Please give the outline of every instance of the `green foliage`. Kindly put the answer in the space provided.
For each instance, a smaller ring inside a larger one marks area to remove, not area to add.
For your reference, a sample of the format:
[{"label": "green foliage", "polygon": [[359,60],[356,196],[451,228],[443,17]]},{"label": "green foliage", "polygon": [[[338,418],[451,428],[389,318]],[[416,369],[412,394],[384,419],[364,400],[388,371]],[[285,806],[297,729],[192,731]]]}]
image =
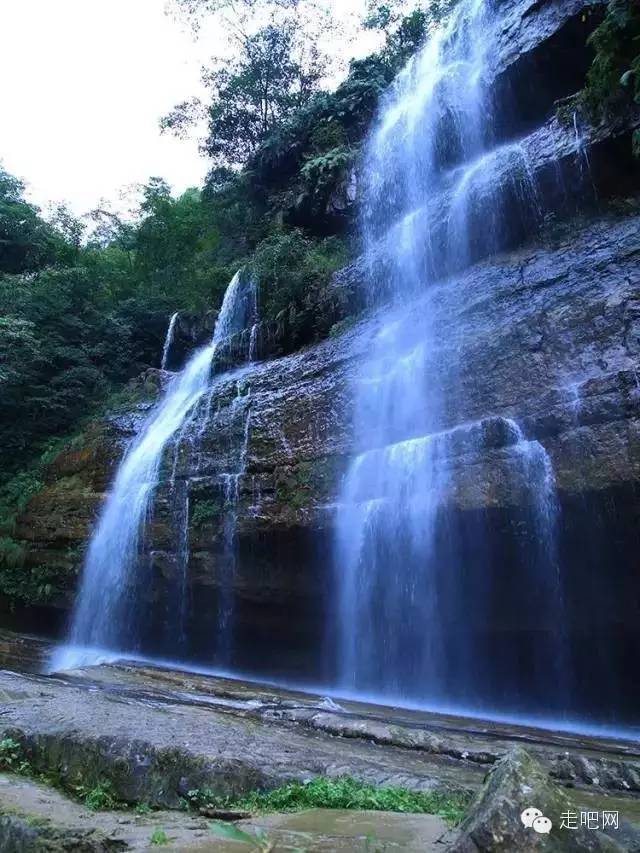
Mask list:
[{"label": "green foliage", "polygon": [[[625,109],[632,103],[640,106],[640,6],[636,0],[610,0],[603,22],[594,31],[589,40],[595,51],[595,56],[588,74],[582,100],[588,111],[596,118],[615,113]],[[634,137],[634,153],[640,153],[640,141],[636,130]]]},{"label": "green foliage", "polygon": [[87,808],[94,811],[103,810],[113,810],[118,809],[122,806],[113,793],[112,785],[109,781],[105,781],[90,789],[78,788],[77,793],[80,797]]},{"label": "green foliage", "polygon": [[24,183],[8,173],[0,165],[0,273],[15,274],[35,271],[48,264],[53,263],[56,257],[56,250],[63,242],[53,228],[40,217],[38,208],[26,201],[24,197]]},{"label": "green foliage", "polygon": [[169,844],[170,840],[165,831],[161,829],[155,829],[150,838],[150,844],[156,846],[163,846]]},{"label": "green foliage", "polygon": [[331,338],[335,338],[339,337],[353,327],[357,319],[356,317],[347,317],[337,322],[332,325],[329,331],[329,335]]},{"label": "green foliage", "polygon": [[301,174],[308,193],[325,200],[328,195],[341,181],[354,161],[354,151],[346,146],[339,146],[306,161],[301,170]]},{"label": "green foliage", "polygon": [[29,762],[26,760],[22,746],[19,742],[12,738],[8,737],[0,739],[0,770],[24,774],[28,774],[31,770]]},{"label": "green foliage", "polygon": [[[250,849],[259,853],[269,853],[274,850],[274,845],[264,830],[258,830],[254,833],[249,833],[240,829],[232,823],[225,823],[218,821],[210,825],[210,829],[213,835],[220,839],[244,844],[249,846]],[[292,853],[296,853],[296,849],[292,849]]]},{"label": "green foliage", "polygon": [[[316,46],[306,44],[297,18],[293,16],[278,23],[270,23],[251,33],[245,33],[236,38],[237,52],[235,58],[218,60],[204,75],[204,81],[211,93],[211,102],[207,110],[209,131],[203,147],[217,166],[241,166],[281,121],[301,106],[317,88],[325,69],[325,63]],[[173,109],[161,122],[161,129],[182,133],[198,114],[198,104],[192,100],[187,100]]]},{"label": "green foliage", "polygon": [[24,551],[23,546],[16,542],[10,537],[2,537],[0,540],[0,567],[11,569],[21,568],[24,563]]},{"label": "green foliage", "polygon": [[[219,304],[231,274],[226,256],[220,261],[220,231],[214,220],[220,209],[192,189],[174,199],[164,181],[152,178],[144,189],[137,223],[125,223],[105,209],[92,212],[97,228],[87,244],[81,246],[82,226],[60,207],[49,224],[22,199],[22,184],[0,170],[0,393],[3,403],[0,415],[0,471],[5,479],[27,461],[48,438],[67,432],[98,401],[149,365],[157,365],[169,314],[178,308],[197,310]],[[7,223],[24,222],[26,215],[35,227],[19,230],[19,247]]]},{"label": "green foliage", "polygon": [[313,317],[310,323],[308,318],[303,313],[317,304],[319,291],[326,287],[333,273],[345,264],[348,256],[344,243],[336,237],[317,242],[309,238],[299,229],[276,231],[257,246],[250,263],[250,267],[260,284],[261,314],[267,318],[277,317],[280,312],[292,309],[301,314],[299,334],[307,333],[307,340],[312,336],[322,318]]},{"label": "green foliage", "polygon": [[72,437],[67,436],[42,442],[38,456],[32,460],[30,465],[0,485],[0,536],[11,536],[14,531],[16,517],[24,512],[31,498],[43,488],[46,468],[65,446],[72,446],[81,439],[81,435],[77,434]]},{"label": "green foliage", "polygon": [[13,601],[20,600],[30,604],[41,604],[49,602],[69,585],[69,573],[66,567],[46,564],[33,567],[26,567],[19,565],[8,565],[4,561],[0,565],[0,592]]},{"label": "green foliage", "polygon": [[309,462],[278,470],[276,474],[276,488],[275,493],[278,500],[289,505],[292,509],[300,509],[309,504],[313,491],[313,467]]},{"label": "green foliage", "polygon": [[348,777],[331,778],[319,777],[305,783],[293,782],[271,791],[256,791],[237,797],[220,797],[207,790],[200,789],[189,791],[187,796],[190,805],[195,808],[233,808],[255,812],[288,812],[311,808],[362,809],[414,813],[438,814],[453,826],[462,820],[471,797],[463,792],[436,791],[418,792],[394,786],[375,787]]},{"label": "green foliage", "polygon": [[218,502],[211,500],[199,500],[195,505],[192,513],[191,522],[195,528],[199,528],[206,524],[216,521],[221,516],[221,508]]}]

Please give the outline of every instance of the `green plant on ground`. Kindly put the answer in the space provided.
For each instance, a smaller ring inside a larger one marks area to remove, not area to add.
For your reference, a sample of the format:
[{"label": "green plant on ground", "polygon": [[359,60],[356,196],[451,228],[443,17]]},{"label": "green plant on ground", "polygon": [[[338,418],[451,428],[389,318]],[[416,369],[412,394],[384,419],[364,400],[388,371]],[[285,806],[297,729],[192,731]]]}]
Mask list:
[{"label": "green plant on ground", "polygon": [[[258,853],[270,853],[275,850],[275,845],[263,830],[257,830],[254,834],[243,831],[233,824],[220,822],[216,822],[210,825],[211,832],[217,837],[221,839],[242,843],[249,846],[252,851],[258,851]],[[293,853],[303,853],[302,849],[296,848],[288,848]]]},{"label": "green plant on ground", "polygon": [[107,780],[99,783],[91,789],[79,788],[78,793],[87,808],[94,811],[101,810],[114,810],[120,808],[121,804],[114,795],[111,783]]},{"label": "green plant on ground", "polygon": [[[18,600],[33,604],[45,603],[49,601],[64,589],[69,577],[69,572],[62,566],[44,566],[28,567],[20,565],[7,565],[0,553],[0,591],[8,597],[14,603]],[[0,545],[0,549],[4,546]]]},{"label": "green plant on ground", "polygon": [[189,790],[187,797],[190,805],[194,808],[230,807],[253,812],[286,812],[312,808],[357,809],[432,814],[438,815],[452,825],[459,823],[464,816],[470,797],[465,791],[414,791],[394,786],[376,787],[348,777],[331,778],[319,777],[305,783],[293,782],[270,791],[255,791],[236,797],[221,797],[206,789]]},{"label": "green plant on ground", "polygon": [[0,770],[15,772],[22,774],[26,774],[30,772],[31,768],[29,762],[26,760],[22,746],[19,742],[10,737],[6,737],[0,740]]},{"label": "green plant on ground", "polygon": [[385,842],[381,845],[378,844],[374,834],[368,834],[365,839],[364,849],[365,853],[385,853],[387,846]]},{"label": "green plant on ground", "polygon": [[150,814],[152,810],[150,806],[146,802],[141,802],[136,805],[135,810],[136,814],[143,815]]},{"label": "green plant on ground", "polygon": [[0,537],[0,566],[7,568],[18,568],[22,566],[24,562],[24,549],[21,544],[17,542],[10,536]]},{"label": "green plant on ground", "polygon": [[163,829],[155,829],[150,838],[151,845],[158,846],[163,846],[169,844],[170,840],[166,833]]},{"label": "green plant on ground", "polygon": [[[318,295],[328,284],[333,274],[347,263],[349,255],[346,242],[336,237],[328,238],[320,242],[312,240],[299,229],[276,229],[257,246],[250,263],[250,270],[260,283],[261,315],[268,319],[276,318],[281,311],[290,311],[291,305],[303,316],[306,309],[314,305],[314,314],[317,310]],[[323,318],[314,316],[313,322],[317,326],[322,324]],[[297,331],[302,334],[303,328]]]},{"label": "green plant on ground", "polygon": [[313,469],[311,463],[303,462],[296,466],[290,466],[278,473],[276,481],[276,496],[278,500],[287,504],[294,509],[300,509],[308,505],[313,489]]}]

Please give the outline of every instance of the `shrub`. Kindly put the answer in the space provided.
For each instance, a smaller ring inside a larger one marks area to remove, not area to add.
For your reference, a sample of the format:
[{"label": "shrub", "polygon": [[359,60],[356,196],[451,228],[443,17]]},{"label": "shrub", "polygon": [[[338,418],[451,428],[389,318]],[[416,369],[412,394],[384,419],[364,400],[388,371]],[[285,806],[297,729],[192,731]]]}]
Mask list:
[{"label": "shrub", "polygon": [[79,789],[78,793],[80,794],[85,805],[92,810],[111,810],[118,809],[121,805],[113,793],[112,786],[108,780],[97,784],[94,788],[87,790]]},{"label": "shrub", "polygon": [[24,756],[22,745],[13,738],[7,737],[0,740],[0,770],[21,773],[27,773],[31,770],[29,763]]},{"label": "shrub", "polygon": [[187,795],[189,804],[195,808],[234,807],[243,810],[259,812],[285,812],[313,808],[358,809],[416,813],[437,814],[453,825],[462,821],[471,796],[462,791],[414,791],[394,786],[375,787],[348,777],[331,778],[319,777],[305,783],[294,782],[271,791],[256,791],[237,797],[220,797],[205,789],[191,790]]},{"label": "shrub", "polygon": [[161,846],[169,844],[170,840],[165,831],[161,829],[155,829],[150,838],[150,844],[156,846]]},{"label": "shrub", "polygon": [[262,316],[272,320],[282,311],[293,306],[300,310],[314,306],[319,291],[326,286],[333,274],[346,263],[347,251],[344,242],[335,237],[316,242],[308,238],[298,229],[277,231],[258,245],[251,263],[252,271],[259,282]]},{"label": "shrub", "polygon": [[[589,41],[595,51],[595,56],[588,74],[582,98],[584,104],[593,117],[597,118],[623,110],[633,102],[640,106],[640,6],[636,0],[611,0],[603,21],[590,36]],[[640,154],[640,139],[636,130],[633,141],[634,153]]]}]

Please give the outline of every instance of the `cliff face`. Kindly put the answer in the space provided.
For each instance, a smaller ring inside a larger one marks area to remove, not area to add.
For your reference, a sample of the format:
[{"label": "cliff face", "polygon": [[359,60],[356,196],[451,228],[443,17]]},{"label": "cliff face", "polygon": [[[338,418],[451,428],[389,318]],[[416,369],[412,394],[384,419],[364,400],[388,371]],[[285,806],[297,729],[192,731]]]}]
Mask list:
[{"label": "cliff face", "polygon": [[[457,290],[459,314],[441,328],[441,347],[434,358],[459,364],[460,408],[445,413],[441,428],[458,436],[447,445],[455,460],[446,512],[463,527],[483,521],[500,554],[491,564],[507,596],[520,597],[509,574],[518,541],[532,534],[525,520],[528,495],[511,420],[517,420],[528,438],[540,440],[551,457],[564,518],[560,546],[575,595],[575,630],[580,630],[581,608],[598,606],[603,628],[620,634],[620,642],[637,642],[638,618],[634,574],[637,561],[640,465],[640,382],[636,373],[640,348],[640,215],[631,213],[572,228],[549,242],[483,262],[440,285]],[[211,625],[226,560],[226,527],[233,512],[239,549],[234,582],[244,667],[318,673],[332,574],[331,547],[339,480],[354,449],[350,423],[354,375],[386,315],[383,310],[342,335],[298,354],[241,368],[215,379],[210,417],[196,447],[184,441],[175,459],[169,452],[150,529],[147,556],[156,579],[148,595],[154,603],[154,643],[168,653],[171,639],[163,639],[163,622],[169,624],[172,577],[177,570],[180,533],[171,509],[177,484],[183,483],[189,494],[189,569],[195,621],[193,653],[205,659],[212,646]],[[70,549],[78,557],[114,465],[149,403],[130,415],[106,419],[83,448],[62,454],[51,467],[49,483],[20,520],[18,535],[28,544],[30,564],[66,559]],[[536,629],[536,617],[521,607],[500,609],[493,630],[500,634]],[[247,430],[247,467],[239,482],[238,506],[228,504],[228,475],[237,468],[237,453]],[[425,307],[417,302],[398,314],[398,320]],[[477,564],[485,558],[470,552],[468,559]],[[255,648],[265,650],[256,661]]]},{"label": "cliff face", "polygon": [[[407,354],[412,344],[407,317],[438,311],[439,295],[456,291],[455,314],[438,314],[439,342],[430,374],[438,377],[438,365],[455,366],[459,393],[440,415],[436,431],[447,435],[446,450],[454,470],[441,509],[443,523],[458,526],[463,560],[480,582],[496,589],[494,618],[473,628],[497,647],[518,654],[519,638],[544,630],[545,614],[527,606],[527,592],[518,584],[517,557],[535,535],[518,431],[542,444],[551,459],[560,514],[558,553],[571,594],[566,626],[581,650],[573,665],[577,687],[592,704],[603,684],[588,677],[594,663],[606,658],[607,689],[625,709],[624,679],[640,649],[640,605],[636,585],[640,521],[640,213],[635,199],[603,205],[602,198],[636,192],[640,177],[630,158],[629,129],[637,123],[634,117],[611,126],[585,129],[585,141],[577,146],[573,129],[551,117],[554,97],[564,97],[587,67],[583,30],[602,14],[601,3],[515,3],[505,19],[505,50],[494,72],[515,97],[525,97],[523,79],[548,81],[547,93],[528,103],[529,119],[549,117],[544,127],[523,137],[538,189],[563,222],[546,222],[527,240],[527,222],[515,223],[509,234],[510,251],[481,259],[466,269],[443,269],[430,292],[395,312],[400,337],[407,326]],[[191,609],[189,657],[209,662],[215,645],[215,621],[228,573],[230,546],[234,550],[232,583],[235,606],[236,667],[315,680],[326,678],[334,576],[333,545],[340,481],[356,448],[351,425],[357,373],[391,309],[379,307],[342,334],[297,353],[231,369],[215,378],[208,403],[209,419],[167,453],[144,556],[152,581],[146,591],[148,649],[168,656],[174,648],[173,591],[187,560]],[[30,503],[15,532],[27,549],[27,567],[53,563],[68,571],[67,592],[35,616],[51,627],[69,607],[86,540],[116,464],[151,403],[94,424],[81,448],[61,454],[50,467],[47,485]],[[332,295],[337,320],[363,301],[358,263],[337,277]],[[589,215],[578,220],[567,201],[573,177],[588,168],[591,197]],[[286,324],[261,330],[261,354],[266,357],[286,349]],[[210,319],[180,332],[176,363],[212,327]],[[573,44],[578,71],[557,71],[567,44]],[[425,214],[431,222],[439,218],[442,199],[432,199]],[[482,554],[469,531],[484,529]],[[162,384],[169,376],[153,371],[144,381]],[[469,620],[477,619],[469,602]]]}]

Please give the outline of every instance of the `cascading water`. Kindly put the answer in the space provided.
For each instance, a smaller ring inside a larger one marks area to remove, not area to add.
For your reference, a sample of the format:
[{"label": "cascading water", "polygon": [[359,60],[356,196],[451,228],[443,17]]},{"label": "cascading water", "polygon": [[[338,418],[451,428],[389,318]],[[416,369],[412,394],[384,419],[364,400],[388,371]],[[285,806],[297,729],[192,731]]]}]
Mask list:
[{"label": "cascading water", "polygon": [[[461,371],[469,371],[463,334],[454,329],[448,342],[440,336],[456,315],[458,293],[433,280],[507,245],[514,215],[524,222],[539,222],[544,211],[522,143],[496,143],[491,92],[486,73],[499,15],[490,0],[461,0],[446,27],[435,33],[399,76],[384,103],[364,153],[362,229],[372,303],[385,298],[389,304],[369,356],[356,377],[354,411],[356,454],[347,472],[339,504],[336,543],[337,625],[331,628],[336,637],[338,682],[342,690],[445,707],[530,709],[532,701],[545,709],[566,707],[562,680],[568,665],[561,628],[563,597],[555,544],[558,510],[551,462],[542,444],[528,440],[511,416],[465,424]],[[544,616],[531,630],[540,645],[509,651],[486,639],[500,615],[493,612],[500,595],[490,587],[490,567],[500,558],[491,525],[483,511],[455,512],[456,506],[468,499],[456,461],[463,447],[467,467],[476,465],[476,488],[482,489],[482,453],[491,449],[507,480],[519,487],[520,507],[507,526],[511,561],[518,566],[519,577],[510,580]],[[504,443],[498,453],[491,444],[497,422]],[[420,300],[409,314],[402,304],[408,296]]]},{"label": "cascading water", "polygon": [[175,312],[170,319],[166,336],[163,348],[161,363],[161,369],[165,371],[167,364],[170,352],[171,346],[173,342],[175,330],[175,326],[180,312]]},{"label": "cascading water", "polygon": [[[89,546],[73,617],[68,646],[59,651],[53,663],[54,668],[65,668],[104,651],[134,652],[138,648],[143,621],[140,612],[141,595],[149,581],[141,556],[145,538],[145,527],[153,510],[153,502],[165,449],[175,436],[179,445],[198,421],[198,405],[206,397],[216,350],[234,334],[245,329],[248,317],[254,321],[251,309],[255,302],[253,282],[239,272],[234,277],[226,291],[211,343],[194,354],[183,369],[169,384],[160,401],[150,413],[122,460]],[[188,487],[183,483],[178,494],[184,525],[188,523]],[[188,552],[188,539],[178,543],[178,553]],[[184,602],[176,602],[176,609],[181,610]],[[184,593],[185,579],[181,577],[180,585]]]},{"label": "cascading water", "polygon": [[237,565],[236,543],[241,481],[245,473],[250,434],[251,418],[251,395],[250,386],[244,387],[240,380],[237,386],[237,394],[232,405],[233,412],[240,420],[242,425],[241,440],[233,470],[222,473],[224,517],[223,524],[224,546],[224,564],[218,608],[216,646],[216,658],[218,663],[229,668],[233,662],[234,610],[234,594],[233,583]]}]

